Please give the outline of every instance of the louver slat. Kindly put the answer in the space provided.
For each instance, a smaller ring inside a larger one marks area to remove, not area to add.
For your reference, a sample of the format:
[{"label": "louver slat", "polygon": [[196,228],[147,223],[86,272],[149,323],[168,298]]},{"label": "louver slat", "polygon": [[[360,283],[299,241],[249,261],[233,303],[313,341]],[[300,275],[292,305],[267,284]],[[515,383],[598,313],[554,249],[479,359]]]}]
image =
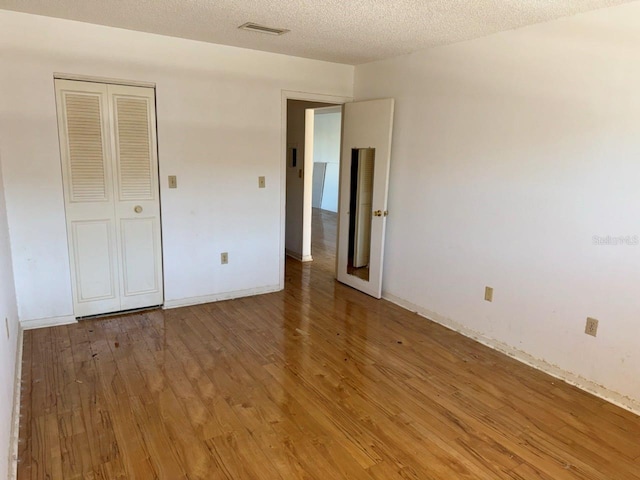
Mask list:
[{"label": "louver slat", "polygon": [[149,129],[148,106],[146,99],[126,97],[117,97],[115,101],[116,108],[119,173],[120,196],[121,200],[136,200],[153,199],[152,178],[153,174],[152,167],[151,142]]},{"label": "louver slat", "polygon": [[82,202],[103,201],[107,200],[101,116],[101,108],[99,96],[70,93],[66,93],[65,101],[70,169],[70,201],[75,202]]}]

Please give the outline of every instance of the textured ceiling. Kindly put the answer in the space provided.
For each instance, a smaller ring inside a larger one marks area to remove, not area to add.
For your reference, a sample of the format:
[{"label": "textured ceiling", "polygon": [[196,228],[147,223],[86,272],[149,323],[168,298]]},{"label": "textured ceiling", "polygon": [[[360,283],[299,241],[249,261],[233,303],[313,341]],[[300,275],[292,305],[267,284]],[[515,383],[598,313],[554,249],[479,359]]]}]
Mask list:
[{"label": "textured ceiling", "polygon": [[[0,0],[0,8],[166,35],[350,64],[359,64],[403,54],[433,46],[457,42],[595,9],[626,3],[630,0],[314,0]],[[292,30],[288,34],[278,37],[237,30],[238,26],[248,21]]]}]

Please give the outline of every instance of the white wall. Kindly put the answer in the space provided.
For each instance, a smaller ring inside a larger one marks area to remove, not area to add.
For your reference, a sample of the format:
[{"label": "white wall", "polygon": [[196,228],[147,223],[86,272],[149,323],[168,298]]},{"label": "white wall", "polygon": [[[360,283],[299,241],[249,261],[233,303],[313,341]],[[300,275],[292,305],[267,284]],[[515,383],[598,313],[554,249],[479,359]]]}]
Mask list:
[{"label": "white wall", "polygon": [[[3,150],[8,211],[19,312],[22,321],[73,315],[52,73],[57,72],[156,82],[166,302],[172,304],[202,301],[224,293],[277,289],[280,283],[282,179],[285,158],[281,148],[282,90],[351,96],[353,85],[353,67],[38,16],[0,11],[0,140]],[[167,189],[167,175],[178,175],[178,190]],[[221,267],[219,254],[229,251],[229,264]],[[266,176],[266,189],[257,189],[260,175]]]},{"label": "white wall", "polygon": [[[18,346],[19,327],[12,269],[10,244],[6,213],[2,165],[0,165],[0,477],[6,474],[9,479],[10,454],[9,450],[11,435],[16,363],[16,354]],[[8,320],[9,333],[7,337],[5,318]]]},{"label": "white wall", "polygon": [[315,112],[314,133],[314,162],[323,163],[327,163],[322,198],[321,209],[337,212],[340,153],[341,125],[342,112],[324,112],[321,110]]},{"label": "white wall", "polygon": [[[355,89],[356,98],[396,97],[396,113],[392,160],[384,285],[385,295],[501,348],[518,350],[517,355],[545,360],[537,364],[551,370],[558,366],[571,378],[603,393],[637,409],[640,405],[640,245],[596,246],[593,236],[640,235],[640,2],[633,3],[357,67]],[[587,315],[601,320],[597,339],[583,334]],[[484,286],[495,287],[494,303],[483,302]]]}]

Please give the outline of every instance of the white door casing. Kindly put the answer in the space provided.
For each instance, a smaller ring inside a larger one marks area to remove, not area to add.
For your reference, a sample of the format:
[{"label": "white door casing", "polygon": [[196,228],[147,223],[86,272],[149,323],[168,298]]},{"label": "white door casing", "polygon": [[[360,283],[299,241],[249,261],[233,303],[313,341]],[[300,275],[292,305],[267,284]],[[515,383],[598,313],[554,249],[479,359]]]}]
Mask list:
[{"label": "white door casing", "polygon": [[56,89],[63,178],[75,316],[80,317],[163,304],[163,298],[158,171],[156,142],[154,89],[56,79]]},{"label": "white door casing", "polygon": [[[340,173],[338,244],[336,267],[337,280],[376,298],[382,298],[382,280],[388,189],[392,133],[393,127],[394,99],[380,99],[345,104],[343,110],[343,128]],[[375,148],[375,156],[373,186],[373,198],[371,210],[371,236],[369,262],[369,280],[364,280],[348,273],[349,223],[351,214],[357,214],[350,211],[350,198],[352,149]],[[385,212],[373,217],[374,211]]]}]

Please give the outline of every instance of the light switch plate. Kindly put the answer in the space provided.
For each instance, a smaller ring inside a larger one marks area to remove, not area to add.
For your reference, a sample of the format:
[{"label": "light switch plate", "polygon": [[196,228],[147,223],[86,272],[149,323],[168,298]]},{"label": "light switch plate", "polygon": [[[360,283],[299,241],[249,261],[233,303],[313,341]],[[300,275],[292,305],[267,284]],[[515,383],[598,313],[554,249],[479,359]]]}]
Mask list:
[{"label": "light switch plate", "polygon": [[486,286],[488,287],[485,287],[485,293],[484,300],[488,302],[492,302],[493,300],[493,289],[494,288]]},{"label": "light switch plate", "polygon": [[170,175],[168,178],[169,188],[177,188],[177,177],[174,175]]},{"label": "light switch plate", "polygon": [[266,186],[266,181],[264,176],[259,176],[258,181],[259,188],[265,188]]}]

